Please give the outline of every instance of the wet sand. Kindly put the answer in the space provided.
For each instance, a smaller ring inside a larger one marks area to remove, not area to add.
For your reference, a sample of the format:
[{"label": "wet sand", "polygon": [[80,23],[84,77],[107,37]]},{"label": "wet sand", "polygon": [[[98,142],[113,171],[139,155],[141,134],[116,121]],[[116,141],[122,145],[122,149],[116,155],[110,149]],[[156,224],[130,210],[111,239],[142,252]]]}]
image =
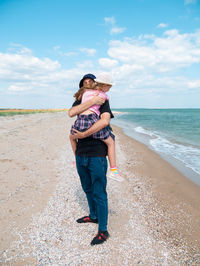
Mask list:
[{"label": "wet sand", "polygon": [[120,171],[126,180],[122,184],[108,178],[109,218],[108,230],[111,236],[107,242],[99,246],[91,247],[90,242],[97,231],[97,225],[91,224],[80,225],[75,222],[77,218],[88,214],[87,202],[80,186],[79,178],[72,163],[74,159],[68,138],[68,133],[73,122],[64,112],[14,116],[10,117],[0,117],[1,154],[0,159],[0,209],[1,213],[0,222],[0,263],[4,265],[70,264],[75,265],[133,265],[137,264],[146,265],[200,265],[200,187],[188,180],[172,166],[155,153],[142,144],[125,135],[120,128],[113,126],[116,139],[117,160]]}]

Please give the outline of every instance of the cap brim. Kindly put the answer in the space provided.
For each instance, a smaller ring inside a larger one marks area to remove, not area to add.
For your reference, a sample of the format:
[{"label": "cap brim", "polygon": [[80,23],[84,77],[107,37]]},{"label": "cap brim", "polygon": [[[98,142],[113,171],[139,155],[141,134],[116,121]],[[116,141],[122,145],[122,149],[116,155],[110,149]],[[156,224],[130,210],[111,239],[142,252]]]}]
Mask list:
[{"label": "cap brim", "polygon": [[83,87],[83,80],[85,79],[81,79],[79,83],[79,88]]},{"label": "cap brim", "polygon": [[79,83],[79,88],[83,87],[83,84],[84,80],[88,78],[92,80],[96,80],[90,77],[84,77],[86,78],[82,78]]}]

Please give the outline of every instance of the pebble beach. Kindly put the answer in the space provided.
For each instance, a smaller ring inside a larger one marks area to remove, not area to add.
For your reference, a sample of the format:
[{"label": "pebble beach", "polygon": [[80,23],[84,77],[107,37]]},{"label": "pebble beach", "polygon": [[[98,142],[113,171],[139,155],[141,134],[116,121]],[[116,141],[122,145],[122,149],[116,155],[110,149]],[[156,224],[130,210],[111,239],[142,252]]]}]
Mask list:
[{"label": "pebble beach", "polygon": [[74,156],[69,142],[68,135],[74,119],[69,118],[66,112],[58,113],[43,113],[0,117],[0,184],[0,265],[7,265],[200,265],[200,187],[184,177],[180,172],[143,144],[125,135],[120,127],[112,126],[116,139],[117,162],[120,171],[125,180],[121,183],[108,178],[107,190],[108,194],[109,212],[108,230],[111,236],[104,244],[97,246],[91,246],[90,242],[97,232],[97,224],[76,224],[76,219],[89,214],[86,199],[80,185],[79,177],[73,164]]}]

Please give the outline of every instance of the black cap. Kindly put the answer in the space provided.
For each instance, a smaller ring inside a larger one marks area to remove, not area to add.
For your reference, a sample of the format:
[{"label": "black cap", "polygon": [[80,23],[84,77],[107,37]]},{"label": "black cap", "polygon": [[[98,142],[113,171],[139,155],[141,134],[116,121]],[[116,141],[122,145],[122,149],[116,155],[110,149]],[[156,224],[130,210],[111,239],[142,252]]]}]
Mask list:
[{"label": "black cap", "polygon": [[89,74],[84,75],[82,79],[80,80],[79,84],[79,88],[83,87],[83,81],[88,78],[93,80],[97,78],[96,77],[95,75],[89,73]]}]

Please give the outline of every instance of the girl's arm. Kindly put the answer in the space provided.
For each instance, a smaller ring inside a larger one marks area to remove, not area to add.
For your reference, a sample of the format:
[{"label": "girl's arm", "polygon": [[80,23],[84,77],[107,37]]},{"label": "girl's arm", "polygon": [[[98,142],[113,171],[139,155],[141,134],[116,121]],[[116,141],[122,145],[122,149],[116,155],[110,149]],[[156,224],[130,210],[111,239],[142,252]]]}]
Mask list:
[{"label": "girl's arm", "polygon": [[70,117],[74,117],[74,116],[79,114],[85,111],[91,107],[91,106],[96,105],[102,105],[105,101],[105,99],[99,96],[98,95],[98,91],[96,95],[97,96],[95,96],[91,99],[88,101],[78,105],[74,106],[69,109],[68,114]]}]

